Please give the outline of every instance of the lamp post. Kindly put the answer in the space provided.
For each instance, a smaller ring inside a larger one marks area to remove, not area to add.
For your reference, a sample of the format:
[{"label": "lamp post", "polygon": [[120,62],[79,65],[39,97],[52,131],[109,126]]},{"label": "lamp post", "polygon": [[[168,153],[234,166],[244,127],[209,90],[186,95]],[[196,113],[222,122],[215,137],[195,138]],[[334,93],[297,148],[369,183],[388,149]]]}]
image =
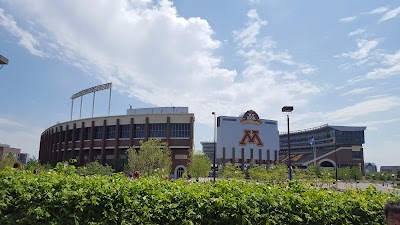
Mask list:
[{"label": "lamp post", "polygon": [[9,61],[7,58],[1,55],[0,56],[0,69],[5,65],[7,65]]},{"label": "lamp post", "polygon": [[213,160],[213,181],[215,184],[216,176],[216,165],[215,167],[216,163],[216,113],[214,112],[212,112],[212,115],[214,115],[214,143]]},{"label": "lamp post", "polygon": [[289,180],[292,180],[292,175],[291,158],[290,140],[290,136],[289,119],[289,115],[293,110],[293,106],[285,106],[282,108],[282,112],[286,113],[287,117],[287,128],[288,146],[288,163],[289,171],[288,169]]}]

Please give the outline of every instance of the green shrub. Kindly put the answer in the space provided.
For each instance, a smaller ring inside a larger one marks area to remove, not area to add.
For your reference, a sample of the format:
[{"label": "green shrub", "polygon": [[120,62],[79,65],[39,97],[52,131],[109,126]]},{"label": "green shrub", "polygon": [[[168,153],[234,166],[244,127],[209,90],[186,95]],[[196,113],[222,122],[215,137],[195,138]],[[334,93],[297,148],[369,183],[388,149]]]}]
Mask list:
[{"label": "green shrub", "polygon": [[356,190],[341,192],[330,190],[320,190],[310,187],[305,183],[292,182],[279,185],[261,184],[235,180],[223,180],[216,183],[187,183],[181,180],[172,182],[167,180],[149,178],[132,181],[122,174],[111,176],[104,176],[96,175],[83,177],[76,174],[66,174],[53,171],[40,173],[36,175],[28,171],[18,171],[10,169],[0,172],[0,225],[17,224],[153,224],[289,224],[384,224],[383,206],[388,199],[395,198],[393,195],[382,193],[371,187],[365,191]]}]

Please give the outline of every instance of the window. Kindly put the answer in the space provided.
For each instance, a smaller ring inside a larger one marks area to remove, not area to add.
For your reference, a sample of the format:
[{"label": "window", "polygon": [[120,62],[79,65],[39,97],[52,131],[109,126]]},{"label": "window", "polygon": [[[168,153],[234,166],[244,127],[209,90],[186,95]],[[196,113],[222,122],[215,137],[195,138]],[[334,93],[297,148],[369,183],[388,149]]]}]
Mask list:
[{"label": "window", "polygon": [[129,126],[131,125],[121,125],[120,128],[120,138],[129,138]]},{"label": "window", "polygon": [[134,138],[144,138],[145,136],[145,124],[138,124],[134,125],[135,130],[134,134]]},{"label": "window", "polygon": [[95,129],[95,138],[93,139],[102,139],[103,137],[103,126],[96,126]]},{"label": "window", "polygon": [[72,141],[73,135],[73,130],[68,130],[68,139],[66,140],[71,141]]},{"label": "window", "polygon": [[80,140],[81,130],[80,128],[79,128],[75,130],[75,141],[79,141]]},{"label": "window", "polygon": [[176,137],[185,138],[189,138],[190,136],[190,124],[186,123],[171,123],[170,126],[170,137]]},{"label": "window", "polygon": [[105,138],[110,139],[115,139],[115,137],[116,125],[109,125],[111,126],[107,126],[107,137]]},{"label": "window", "polygon": [[84,140],[90,140],[91,136],[91,127],[86,127],[84,130]]},{"label": "window", "polygon": [[352,151],[352,158],[355,159],[361,159],[361,152],[359,151]]},{"label": "window", "polygon": [[154,124],[149,124],[149,131],[150,129],[149,137],[154,138],[159,138],[166,137],[166,124],[164,123],[158,123]]}]

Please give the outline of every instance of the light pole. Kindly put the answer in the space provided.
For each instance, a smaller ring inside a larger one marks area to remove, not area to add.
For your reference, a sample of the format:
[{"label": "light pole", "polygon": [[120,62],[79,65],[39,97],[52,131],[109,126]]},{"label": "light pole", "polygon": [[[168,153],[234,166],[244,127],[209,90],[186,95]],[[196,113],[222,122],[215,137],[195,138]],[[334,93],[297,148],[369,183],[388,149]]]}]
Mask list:
[{"label": "light pole", "polygon": [[0,69],[5,65],[7,65],[9,61],[7,58],[1,55],[0,56]]},{"label": "light pole", "polygon": [[212,112],[212,115],[214,115],[214,143],[213,160],[213,181],[215,184],[216,174],[216,165],[215,167],[216,163],[216,113],[214,112]]},{"label": "light pole", "polygon": [[282,108],[282,112],[286,113],[287,117],[287,127],[288,145],[288,163],[289,171],[288,169],[289,180],[292,180],[292,173],[291,160],[291,156],[290,140],[290,136],[289,119],[289,115],[293,110],[293,106],[285,106]]}]

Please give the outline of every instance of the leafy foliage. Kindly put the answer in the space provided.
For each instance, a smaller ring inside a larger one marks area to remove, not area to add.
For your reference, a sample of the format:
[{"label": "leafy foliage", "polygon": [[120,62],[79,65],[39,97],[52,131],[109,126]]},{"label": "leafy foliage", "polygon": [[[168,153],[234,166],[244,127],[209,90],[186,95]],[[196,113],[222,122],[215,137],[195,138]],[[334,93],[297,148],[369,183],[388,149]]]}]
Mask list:
[{"label": "leafy foliage", "polygon": [[243,179],[245,178],[245,174],[242,172],[241,168],[240,168],[235,165],[228,163],[229,164],[225,164],[225,165],[220,171],[219,176],[223,178],[228,178]]},{"label": "leafy foliage", "polygon": [[114,171],[111,166],[105,165],[107,166],[103,166],[96,161],[85,165],[84,167],[78,167],[77,170],[78,174],[91,175],[96,175],[94,174],[103,175],[112,175]]},{"label": "leafy foliage", "polygon": [[188,166],[188,170],[191,175],[195,178],[204,177],[208,177],[210,172],[212,163],[210,158],[206,155],[202,153],[195,153],[192,157],[190,162]]},{"label": "leafy foliage", "polygon": [[2,157],[4,156],[0,155],[0,170],[5,168],[8,167],[13,167],[14,163],[17,162],[17,161],[13,155],[11,154],[13,153],[9,153],[6,157]]},{"label": "leafy foliage", "polygon": [[151,139],[145,142],[141,140],[140,143],[140,147],[139,151],[137,151],[131,147],[127,150],[128,162],[128,172],[139,171],[141,174],[149,176],[154,175],[158,175],[164,177],[169,175],[171,171],[172,164],[171,151],[168,147],[166,143],[158,139]]},{"label": "leafy foliage", "polygon": [[107,224],[125,225],[130,224],[283,224],[291,225],[300,224],[308,225],[323,224],[360,224],[367,225],[384,224],[384,217],[383,206],[389,200],[398,198],[391,194],[379,192],[372,186],[365,191],[355,190],[340,192],[309,187],[306,183],[297,182],[283,183],[279,185],[252,183],[239,180],[223,180],[216,183],[188,183],[182,180],[171,182],[166,180],[150,178],[145,178],[132,182],[125,175],[103,176],[96,175],[84,177],[74,174],[59,173],[53,170],[35,175],[28,171],[7,169],[0,172],[0,224],[4,225],[19,224],[90,224],[94,225]]}]

